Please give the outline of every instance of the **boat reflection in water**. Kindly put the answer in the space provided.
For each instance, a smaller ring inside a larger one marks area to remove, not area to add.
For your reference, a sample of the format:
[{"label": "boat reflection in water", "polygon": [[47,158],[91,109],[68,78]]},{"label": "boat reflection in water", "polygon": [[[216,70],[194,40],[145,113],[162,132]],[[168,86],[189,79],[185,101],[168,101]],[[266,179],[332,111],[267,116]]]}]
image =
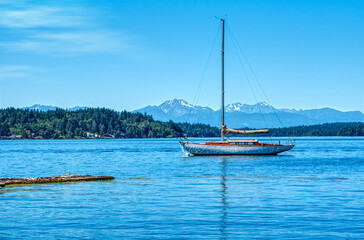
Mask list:
[{"label": "boat reflection in water", "polygon": [[220,180],[221,188],[221,198],[222,208],[221,213],[222,211],[221,220],[221,228],[220,226],[221,239],[227,239],[226,226],[227,211],[228,205],[227,201],[227,197],[226,174],[226,167],[227,163],[226,161],[226,157],[222,157],[221,162],[221,182]]},{"label": "boat reflection in water", "polygon": [[[221,209],[220,226],[219,230],[221,235],[220,239],[228,239],[229,235],[227,231],[228,222],[227,221],[229,210],[229,203],[228,199],[229,195],[228,190],[229,190],[228,181],[228,162],[235,161],[243,160],[248,161],[253,160],[253,161],[259,158],[259,156],[219,156],[218,158],[220,161],[220,171],[221,169],[220,178],[220,185]],[[234,195],[230,197],[234,198]]]}]

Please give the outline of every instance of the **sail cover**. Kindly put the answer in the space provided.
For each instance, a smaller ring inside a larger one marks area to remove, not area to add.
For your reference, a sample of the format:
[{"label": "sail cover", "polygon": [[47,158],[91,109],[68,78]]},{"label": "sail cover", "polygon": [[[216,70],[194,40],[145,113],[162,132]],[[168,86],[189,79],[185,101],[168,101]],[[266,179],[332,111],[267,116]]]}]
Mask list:
[{"label": "sail cover", "polygon": [[269,133],[269,129],[251,130],[237,130],[231,129],[227,127],[225,126],[227,125],[222,124],[221,126],[221,130],[223,134],[232,134],[245,135],[260,134],[265,133]]}]

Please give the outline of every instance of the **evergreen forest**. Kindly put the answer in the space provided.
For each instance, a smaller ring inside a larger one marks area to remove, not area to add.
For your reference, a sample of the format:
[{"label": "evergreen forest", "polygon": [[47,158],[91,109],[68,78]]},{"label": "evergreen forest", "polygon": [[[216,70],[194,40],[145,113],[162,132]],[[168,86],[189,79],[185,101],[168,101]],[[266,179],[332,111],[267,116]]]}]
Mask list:
[{"label": "evergreen forest", "polygon": [[133,113],[125,111],[119,112],[110,109],[102,108],[90,108],[74,111],[69,111],[62,109],[57,109],[53,111],[40,111],[24,109],[7,108],[0,110],[0,135],[2,139],[16,138],[29,139],[62,139],[85,138],[167,138],[182,137],[184,131],[189,130],[192,136],[210,137],[216,135],[219,130],[204,124],[178,124],[171,121],[167,122],[156,121],[149,115],[138,113]]},{"label": "evergreen forest", "polygon": [[[74,111],[69,111],[62,109],[57,109],[53,111],[40,111],[25,109],[6,108],[0,110],[0,133],[1,139],[12,139],[16,138],[27,139],[57,139],[92,138],[171,138],[182,137],[187,134],[190,137],[216,137],[220,136],[220,129],[203,124],[175,123],[171,121],[167,122],[156,121],[149,115],[124,111],[120,112],[104,108],[90,108]],[[277,137],[292,136],[364,136],[364,123],[359,122],[357,123],[330,123],[317,125],[270,129],[270,133],[258,136],[273,136]]]},{"label": "evergreen forest", "polygon": [[364,123],[360,122],[351,122],[349,123],[328,123],[315,125],[303,126],[299,126],[283,128],[276,128],[270,129],[269,136],[279,137],[292,136],[346,136],[364,136]]}]

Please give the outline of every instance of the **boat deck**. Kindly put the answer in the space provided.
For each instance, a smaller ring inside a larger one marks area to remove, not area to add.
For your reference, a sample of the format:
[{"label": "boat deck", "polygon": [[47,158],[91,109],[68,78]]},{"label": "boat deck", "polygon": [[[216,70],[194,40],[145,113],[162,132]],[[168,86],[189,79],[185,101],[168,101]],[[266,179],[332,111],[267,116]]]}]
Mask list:
[{"label": "boat deck", "polygon": [[215,145],[232,146],[285,146],[281,144],[272,144],[259,142],[257,139],[248,139],[246,140],[242,140],[224,141],[208,141],[203,144],[206,145]]}]

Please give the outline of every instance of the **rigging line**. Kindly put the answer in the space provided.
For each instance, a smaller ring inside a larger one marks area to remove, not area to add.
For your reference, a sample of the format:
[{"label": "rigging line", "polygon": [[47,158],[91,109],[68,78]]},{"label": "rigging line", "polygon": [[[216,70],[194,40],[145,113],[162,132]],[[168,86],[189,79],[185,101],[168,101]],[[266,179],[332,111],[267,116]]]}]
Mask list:
[{"label": "rigging line", "polygon": [[[230,26],[227,26],[227,27],[229,30],[232,37],[235,41],[236,42],[238,47],[246,62],[255,79],[262,91],[266,99],[271,106],[273,106],[269,99],[265,91],[257,77],[246,56],[243,51],[238,42],[236,39],[235,35],[233,33],[230,29]],[[280,118],[279,117],[277,112],[274,107],[272,107],[273,112],[282,128],[284,128],[284,126]],[[293,144],[292,140],[288,136],[288,140]],[[269,137],[272,142],[271,136],[269,136]]]},{"label": "rigging line", "polygon": [[[269,128],[263,113],[259,104],[256,96],[249,79],[242,62],[239,54],[237,50],[236,45],[241,49],[236,39],[237,38],[233,38],[233,34],[229,26],[227,28],[233,43],[237,55],[240,62],[242,66],[247,79],[249,84],[249,86],[253,94],[259,110],[263,120],[267,128]],[[272,139],[270,135],[268,135],[270,142],[273,143]],[[248,64],[246,57],[245,59]],[[251,72],[252,70],[250,66]]]},{"label": "rigging line", "polygon": [[217,109],[218,113],[218,118],[216,120],[216,125],[219,126],[220,125],[221,127],[221,117],[222,119],[221,113],[221,109],[220,111],[218,110]]},{"label": "rigging line", "polygon": [[[249,87],[253,94],[255,100],[258,106],[259,112],[260,110],[261,115],[266,127],[269,128],[266,121],[261,109],[260,104],[259,106],[258,101],[249,79],[249,77],[246,71],[242,61],[238,52],[235,44],[232,38],[231,37],[233,45],[233,46],[236,52],[236,54],[243,70],[245,76],[248,82]],[[227,28],[229,34],[231,34],[231,32],[229,28]]]},{"label": "rigging line", "polygon": [[215,35],[215,37],[208,56],[208,60],[204,68],[201,79],[197,92],[194,98],[193,103],[194,105],[197,102],[202,89],[202,86],[204,82],[206,73],[207,73],[208,68],[211,62],[213,50],[216,44],[218,34],[220,30],[220,26],[218,26],[218,29]]},{"label": "rigging line", "polygon": [[[216,44],[218,34],[220,31],[220,26],[219,24],[216,32],[215,37],[210,49],[207,61],[205,65],[200,79],[199,84],[197,89],[193,100],[192,105],[196,105],[195,104],[198,99],[199,94],[200,94],[207,70],[210,63],[211,62],[212,54],[214,47]],[[188,124],[192,110],[192,108],[190,108],[187,118],[187,119],[186,123]],[[191,124],[190,124],[187,129],[186,135],[187,137],[191,126]]]},{"label": "rigging line", "polygon": [[[231,30],[230,31],[231,35],[234,40],[237,44],[239,49],[245,60],[249,68],[258,84],[262,91],[269,104],[272,106],[272,105],[265,91],[257,77],[250,64],[246,56],[242,50],[236,39],[234,34],[233,34]],[[284,126],[274,108],[272,108],[275,115],[281,126],[284,127]]]}]

